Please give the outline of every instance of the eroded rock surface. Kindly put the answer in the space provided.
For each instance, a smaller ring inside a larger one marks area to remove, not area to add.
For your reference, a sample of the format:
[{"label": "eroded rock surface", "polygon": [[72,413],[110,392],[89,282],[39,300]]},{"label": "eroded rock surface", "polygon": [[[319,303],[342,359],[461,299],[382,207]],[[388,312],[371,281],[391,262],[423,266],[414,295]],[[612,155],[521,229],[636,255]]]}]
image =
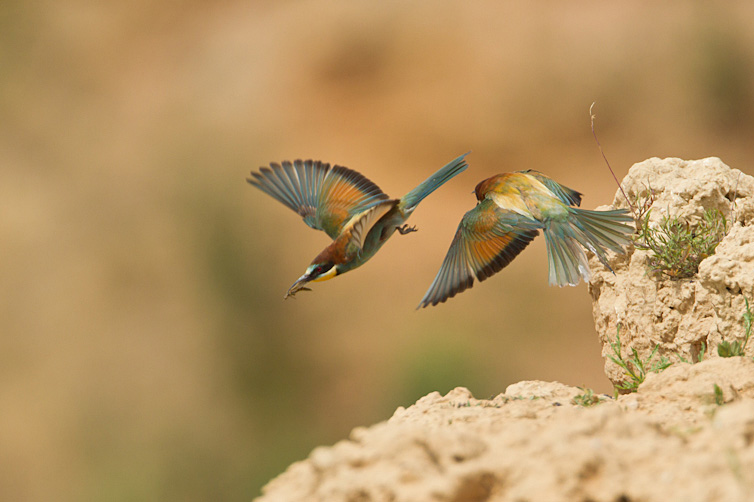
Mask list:
[{"label": "eroded rock surface", "polygon": [[[676,216],[692,225],[699,223],[706,209],[718,209],[729,222],[730,230],[712,255],[701,262],[698,274],[690,279],[675,280],[653,276],[647,266],[648,251],[630,248],[625,256],[616,256],[613,262],[614,276],[592,258],[590,264],[594,275],[588,287],[592,296],[595,325],[603,345],[606,374],[615,385],[625,381],[625,372],[606,356],[614,353],[609,342],[614,342],[619,324],[623,358],[629,358],[632,348],[636,349],[640,359],[645,360],[657,345],[656,359],[664,356],[675,362],[681,358],[696,362],[704,349],[707,357],[717,357],[716,348],[721,341],[743,340],[744,332],[742,316],[745,311],[744,297],[749,298],[754,308],[754,178],[726,165],[718,157],[692,161],[653,158],[634,165],[621,184],[630,200],[645,198],[651,189],[655,193],[650,215],[650,225],[657,225],[663,216]],[[614,207],[628,208],[628,204],[621,193],[616,192]],[[748,347],[747,354],[754,354],[754,342]]]},{"label": "eroded rock surface", "polygon": [[[751,358],[715,358],[695,365],[677,364],[661,373],[651,375],[637,393],[608,399],[587,409],[571,402],[582,390],[557,383],[520,382],[492,400],[478,400],[461,387],[443,396],[432,392],[407,409],[399,408],[388,421],[366,428],[356,428],[348,439],[329,447],[320,447],[267,485],[259,501],[385,502],[578,501],[754,501],[754,362]],[[714,385],[723,390],[716,403]]]}]

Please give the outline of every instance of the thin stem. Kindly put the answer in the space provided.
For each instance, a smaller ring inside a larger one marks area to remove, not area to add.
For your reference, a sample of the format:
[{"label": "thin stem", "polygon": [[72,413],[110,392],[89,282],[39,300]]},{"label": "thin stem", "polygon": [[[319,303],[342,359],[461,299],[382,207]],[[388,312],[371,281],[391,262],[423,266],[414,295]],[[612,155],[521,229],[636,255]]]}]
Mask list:
[{"label": "thin stem", "polygon": [[615,181],[629,206],[633,215],[636,219],[636,210],[624,191],[613,170],[610,165],[597,136],[594,125],[594,119],[597,117],[593,113],[593,109],[596,103],[594,101],[590,107],[590,114],[591,130],[598,147],[603,158]]}]

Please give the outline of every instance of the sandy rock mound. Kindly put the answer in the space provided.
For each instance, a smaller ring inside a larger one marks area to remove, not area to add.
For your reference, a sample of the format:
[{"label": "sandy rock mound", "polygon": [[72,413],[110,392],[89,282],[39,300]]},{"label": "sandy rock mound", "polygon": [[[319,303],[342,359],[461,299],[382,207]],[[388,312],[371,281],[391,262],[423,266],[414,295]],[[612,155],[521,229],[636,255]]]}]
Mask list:
[{"label": "sandy rock mound", "polygon": [[[641,360],[647,359],[655,346],[659,346],[655,359],[665,356],[671,361],[686,360],[695,362],[706,348],[706,357],[716,357],[716,347],[723,340],[733,341],[742,339],[744,334],[742,316],[745,311],[744,297],[748,298],[754,308],[754,178],[726,165],[718,158],[689,161],[653,158],[634,165],[621,184],[630,200],[646,198],[650,190],[654,192],[654,201],[651,207],[650,224],[656,226],[664,215],[676,216],[694,226],[702,219],[705,209],[718,209],[729,222],[730,230],[712,255],[702,261],[697,275],[689,279],[677,280],[654,276],[648,273],[647,261],[650,251],[630,248],[626,256],[616,257],[613,265],[615,276],[593,259],[591,263],[593,276],[589,289],[593,299],[593,313],[596,327],[603,345],[603,357],[612,354],[610,342],[614,342],[619,323],[623,357],[628,358],[632,348],[636,349]],[[624,383],[624,371],[606,357],[605,371],[614,384]],[[619,191],[614,200],[615,207],[629,207]],[[747,354],[754,354],[754,343],[749,343]]]},{"label": "sandy rock mound", "polygon": [[[349,440],[315,449],[307,460],[296,463],[266,486],[260,501],[394,502],[449,501],[460,502],[545,500],[550,501],[754,501],[754,362],[749,358],[715,358],[695,365],[677,364],[659,374],[651,374],[637,393],[609,399],[588,408],[571,403],[581,390],[556,383],[520,382],[492,400],[475,400],[466,389],[458,388],[446,395],[431,393],[407,409],[399,408],[387,422],[354,430]],[[715,384],[723,392],[715,396]]]}]

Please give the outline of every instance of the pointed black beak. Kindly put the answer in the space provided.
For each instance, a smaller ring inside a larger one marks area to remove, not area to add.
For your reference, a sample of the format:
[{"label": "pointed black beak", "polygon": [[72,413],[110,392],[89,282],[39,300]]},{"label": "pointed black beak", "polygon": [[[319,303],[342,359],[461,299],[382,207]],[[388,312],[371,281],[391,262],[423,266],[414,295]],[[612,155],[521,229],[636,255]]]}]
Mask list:
[{"label": "pointed black beak", "polygon": [[305,274],[295,281],[293,285],[289,288],[284,297],[286,299],[294,296],[297,292],[302,291],[310,291],[312,290],[304,285],[313,280],[309,274]]}]

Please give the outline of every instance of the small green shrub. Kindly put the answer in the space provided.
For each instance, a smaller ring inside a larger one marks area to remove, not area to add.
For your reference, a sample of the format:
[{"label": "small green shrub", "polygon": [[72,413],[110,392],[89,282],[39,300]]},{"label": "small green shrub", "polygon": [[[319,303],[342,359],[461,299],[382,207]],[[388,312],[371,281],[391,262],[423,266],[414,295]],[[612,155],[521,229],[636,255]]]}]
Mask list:
[{"label": "small green shrub", "polygon": [[631,357],[625,360],[621,353],[622,346],[619,334],[620,332],[620,323],[617,327],[616,337],[615,341],[609,343],[614,354],[609,356],[612,361],[624,370],[627,380],[623,383],[615,385],[616,389],[635,392],[644,381],[648,372],[659,373],[668,367],[672,364],[667,357],[661,356],[659,360],[652,362],[660,345],[656,345],[650,354],[646,359],[641,360],[635,348],[631,348]]},{"label": "small green shrub", "polygon": [[714,396],[714,401],[717,406],[720,406],[724,404],[724,397],[722,389],[715,383],[713,388]]},{"label": "small green shrub", "polygon": [[[663,275],[672,279],[684,279],[695,275],[702,260],[714,253],[716,247],[726,234],[728,229],[727,221],[723,214],[715,208],[706,210],[700,223],[694,227],[676,217],[664,216],[656,227],[649,226],[649,217],[651,210],[647,208],[637,214],[637,233],[634,238],[634,246],[639,249],[651,251],[648,261],[648,266],[653,274]],[[637,207],[647,206],[645,202],[642,206],[637,199]]]},{"label": "small green shrub", "polygon": [[602,400],[599,396],[594,394],[594,392],[591,388],[587,388],[579,387],[582,391],[582,393],[577,395],[572,398],[571,403],[580,406],[585,407],[589,407],[600,403]]},{"label": "small green shrub", "polygon": [[749,303],[747,298],[745,298],[746,310],[742,317],[744,323],[745,333],[743,342],[737,341],[730,342],[726,341],[721,342],[717,347],[718,355],[722,357],[730,357],[745,356],[745,350],[748,342],[751,335],[752,323],[754,319],[754,315],[750,309]]}]

